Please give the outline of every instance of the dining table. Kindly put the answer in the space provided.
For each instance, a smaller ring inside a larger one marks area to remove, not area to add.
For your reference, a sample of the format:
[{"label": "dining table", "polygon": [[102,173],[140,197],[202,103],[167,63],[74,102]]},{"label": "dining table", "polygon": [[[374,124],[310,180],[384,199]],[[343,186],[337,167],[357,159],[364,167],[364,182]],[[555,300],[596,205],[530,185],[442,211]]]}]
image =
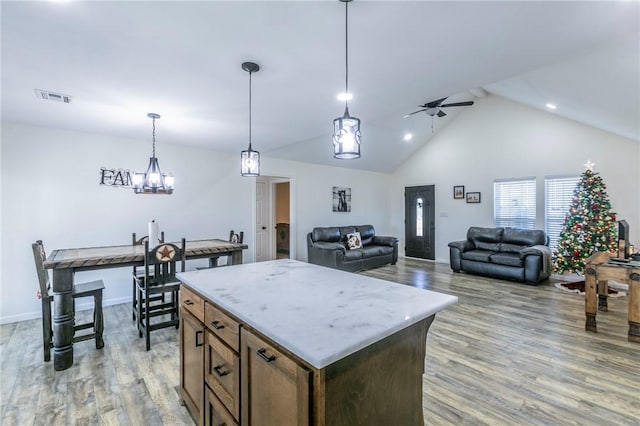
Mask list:
[{"label": "dining table", "polygon": [[[73,366],[73,340],[75,316],[72,293],[73,289],[75,272],[100,269],[144,265],[145,245],[130,245],[59,249],[53,250],[44,262],[44,268],[52,270],[52,289],[54,296],[53,336],[53,352],[54,370],[59,371],[64,370]],[[223,256],[229,256],[230,265],[242,264],[243,251],[249,247],[245,244],[232,242],[219,239],[185,241],[185,255],[187,260]],[[182,243],[173,243],[179,246]]]}]

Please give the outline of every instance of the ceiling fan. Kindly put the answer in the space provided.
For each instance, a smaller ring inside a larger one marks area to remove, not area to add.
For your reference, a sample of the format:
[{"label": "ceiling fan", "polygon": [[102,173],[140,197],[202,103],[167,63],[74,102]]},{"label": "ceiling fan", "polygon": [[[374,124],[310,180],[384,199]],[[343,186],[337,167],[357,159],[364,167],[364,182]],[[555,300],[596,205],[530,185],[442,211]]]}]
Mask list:
[{"label": "ceiling fan", "polygon": [[418,106],[423,109],[421,109],[405,115],[403,118],[406,118],[410,116],[424,111],[428,115],[432,117],[436,116],[443,117],[447,115],[442,109],[447,107],[470,106],[474,104],[474,101],[469,101],[453,103],[443,104],[447,97],[441,99],[429,102],[425,104]]}]

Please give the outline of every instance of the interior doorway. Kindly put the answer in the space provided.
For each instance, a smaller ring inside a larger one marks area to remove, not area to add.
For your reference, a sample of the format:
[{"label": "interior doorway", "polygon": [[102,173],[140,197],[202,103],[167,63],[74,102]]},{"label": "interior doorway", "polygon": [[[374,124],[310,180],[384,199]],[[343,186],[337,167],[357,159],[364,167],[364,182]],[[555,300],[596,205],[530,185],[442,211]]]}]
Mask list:
[{"label": "interior doorway", "polygon": [[256,181],[255,203],[256,207],[256,258],[256,262],[287,258],[295,258],[295,233],[292,192],[293,182],[291,178],[270,176],[259,176]]},{"label": "interior doorway", "polygon": [[275,201],[275,205],[276,253],[276,259],[289,258],[290,256],[290,239],[289,235],[290,223],[290,181],[284,182],[277,182],[274,184],[275,192],[274,197]]},{"label": "interior doorway", "polygon": [[412,257],[435,260],[435,199],[434,195],[435,189],[434,185],[428,185],[426,186],[405,187],[405,256]]}]

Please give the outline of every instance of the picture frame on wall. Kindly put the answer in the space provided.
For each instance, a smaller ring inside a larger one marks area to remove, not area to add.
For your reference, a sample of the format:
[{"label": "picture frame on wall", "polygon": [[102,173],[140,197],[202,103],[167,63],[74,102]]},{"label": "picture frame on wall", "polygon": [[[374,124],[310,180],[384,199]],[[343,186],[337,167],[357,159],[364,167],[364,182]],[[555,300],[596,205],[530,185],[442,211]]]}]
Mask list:
[{"label": "picture frame on wall", "polygon": [[481,193],[479,192],[467,192],[466,197],[466,203],[480,203],[481,201]]},{"label": "picture frame on wall", "polygon": [[465,198],[465,194],[464,185],[457,185],[453,187],[453,198],[456,199],[463,199]]},{"label": "picture frame on wall", "polygon": [[333,187],[333,212],[351,212],[351,188],[337,187]]}]

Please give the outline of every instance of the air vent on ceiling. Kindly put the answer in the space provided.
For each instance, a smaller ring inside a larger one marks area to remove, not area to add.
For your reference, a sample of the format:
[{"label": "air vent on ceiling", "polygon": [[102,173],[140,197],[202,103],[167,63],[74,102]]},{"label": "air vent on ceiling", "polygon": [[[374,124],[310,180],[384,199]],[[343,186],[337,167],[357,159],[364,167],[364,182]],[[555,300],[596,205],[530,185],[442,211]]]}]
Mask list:
[{"label": "air vent on ceiling", "polygon": [[35,89],[36,95],[39,99],[48,100],[67,103],[70,103],[72,98],[71,96],[53,92],[37,89]]}]

